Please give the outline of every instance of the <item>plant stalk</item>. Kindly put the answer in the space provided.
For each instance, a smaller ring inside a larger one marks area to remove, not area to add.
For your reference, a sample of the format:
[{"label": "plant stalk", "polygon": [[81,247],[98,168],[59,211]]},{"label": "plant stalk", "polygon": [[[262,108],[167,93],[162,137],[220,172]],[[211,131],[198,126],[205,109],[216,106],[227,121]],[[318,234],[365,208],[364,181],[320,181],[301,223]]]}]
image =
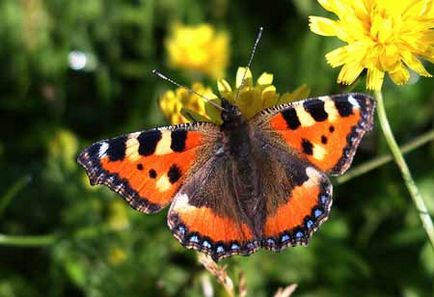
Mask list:
[{"label": "plant stalk", "polygon": [[57,240],[56,236],[51,234],[47,235],[25,235],[21,236],[17,235],[8,235],[0,234],[0,245],[9,246],[33,247],[37,247],[51,245]]},{"label": "plant stalk", "polygon": [[[338,184],[342,184],[347,182],[353,179],[370,171],[380,167],[394,160],[393,156],[389,153],[379,156],[360,164],[360,165],[354,167],[343,175],[335,178],[335,179]],[[434,140],[434,129],[416,137],[404,145],[400,146],[400,150],[402,154],[408,153]]]},{"label": "plant stalk", "polygon": [[423,198],[419,191],[419,190],[413,179],[410,171],[396,141],[389,123],[384,105],[383,95],[382,95],[381,91],[376,91],[375,96],[377,103],[377,113],[384,136],[395,161],[399,168],[404,181],[407,188],[419,214],[420,219],[434,251],[434,226]]}]

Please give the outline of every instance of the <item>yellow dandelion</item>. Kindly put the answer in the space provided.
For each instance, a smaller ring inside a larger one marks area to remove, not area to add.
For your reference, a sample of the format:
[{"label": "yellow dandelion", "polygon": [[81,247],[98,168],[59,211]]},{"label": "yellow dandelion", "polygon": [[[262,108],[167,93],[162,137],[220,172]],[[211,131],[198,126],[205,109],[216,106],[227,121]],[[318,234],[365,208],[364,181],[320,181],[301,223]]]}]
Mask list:
[{"label": "yellow dandelion", "polygon": [[401,1],[385,0],[317,0],[324,9],[336,14],[338,21],[322,17],[310,16],[310,28],[312,32],[325,36],[335,36],[348,44],[329,52],[326,56],[328,63],[333,67],[342,67],[338,77],[338,83],[351,84],[357,79],[365,68],[367,71],[367,88],[373,90],[380,90],[382,86],[384,75],[387,72],[394,83],[400,85],[406,83],[410,77],[409,68],[420,75],[427,77],[431,76],[423,65],[420,59],[425,59],[434,64],[434,9],[433,0],[405,0]]},{"label": "yellow dandelion", "polygon": [[166,41],[166,46],[168,53],[169,63],[172,67],[187,70],[194,71],[206,74],[214,78],[219,78],[223,76],[228,63],[229,51],[228,42],[229,44],[229,38],[226,32],[217,32],[210,24],[201,24],[197,26],[184,26],[179,24],[175,24],[172,29],[170,36]]},{"label": "yellow dandelion", "polygon": [[[160,106],[163,112],[172,124],[185,123],[193,120],[198,121],[210,121],[216,124],[221,124],[220,111],[206,100],[210,100],[217,104],[221,104],[219,98],[223,98],[238,106],[242,114],[248,119],[263,109],[279,104],[287,103],[297,99],[302,99],[307,97],[310,91],[304,84],[292,92],[281,95],[276,92],[276,88],[273,84],[273,75],[268,73],[262,73],[254,84],[252,73],[250,70],[243,67],[239,67],[236,75],[235,88],[232,88],[229,82],[223,79],[216,81],[220,96],[215,95],[210,88],[205,88],[201,83],[195,83],[192,88],[195,92],[202,95],[205,99],[184,88],[178,88],[174,91],[168,91],[163,94],[160,99]],[[244,76],[244,84],[242,82]]]},{"label": "yellow dandelion", "polygon": [[[254,84],[251,71],[243,67],[239,67],[236,75],[235,90],[232,90],[231,86],[226,80],[222,79],[218,81],[218,89],[221,96],[232,103],[237,105],[241,112],[246,118],[250,118],[263,109],[274,106],[278,104],[287,103],[296,99],[302,99],[308,96],[309,91],[306,86],[302,86],[293,92],[280,95],[276,92],[276,88],[273,84],[273,75],[265,72],[261,74]],[[243,78],[244,76],[244,81],[242,84]]]},{"label": "yellow dandelion", "polygon": [[206,103],[204,99],[197,95],[200,94],[208,99],[217,99],[217,97],[210,88],[206,88],[200,83],[196,82],[191,87],[197,94],[194,93],[182,87],[178,88],[174,91],[170,90],[166,91],[160,98],[159,104],[162,111],[171,124],[187,123],[191,121],[192,119],[204,121],[210,121],[210,119],[207,115],[206,110]]}]

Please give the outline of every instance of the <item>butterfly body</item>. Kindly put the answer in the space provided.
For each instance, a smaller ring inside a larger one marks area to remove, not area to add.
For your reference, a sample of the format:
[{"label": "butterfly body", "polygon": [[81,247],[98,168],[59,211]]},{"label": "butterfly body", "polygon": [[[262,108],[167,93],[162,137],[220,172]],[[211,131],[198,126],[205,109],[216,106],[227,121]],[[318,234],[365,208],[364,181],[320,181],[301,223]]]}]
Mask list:
[{"label": "butterfly body", "polygon": [[192,123],[149,130],[99,142],[86,149],[79,155],[78,162],[86,169],[93,184],[104,184],[122,195],[134,209],[147,213],[155,212],[169,204],[168,224],[174,235],[183,245],[209,254],[216,260],[235,254],[249,255],[261,247],[273,250],[280,250],[290,245],[307,243],[311,235],[328,216],[332,202],[332,186],[326,174],[339,174],[347,169],[363,134],[372,127],[374,103],[371,97],[361,94],[350,94],[315,98],[267,109],[248,119],[243,116],[238,108],[222,98],[222,126],[217,126],[211,123]]}]

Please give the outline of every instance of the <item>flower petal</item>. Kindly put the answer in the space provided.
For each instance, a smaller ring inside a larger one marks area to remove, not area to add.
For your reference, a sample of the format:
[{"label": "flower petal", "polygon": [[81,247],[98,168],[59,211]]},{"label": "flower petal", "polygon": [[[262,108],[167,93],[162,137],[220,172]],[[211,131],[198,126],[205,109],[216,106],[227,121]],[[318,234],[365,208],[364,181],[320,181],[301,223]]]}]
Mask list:
[{"label": "flower petal", "polygon": [[319,4],[325,9],[338,15],[341,12],[345,9],[344,3],[342,3],[346,1],[336,0],[318,0]]},{"label": "flower petal", "polygon": [[348,54],[346,46],[345,47],[341,47],[334,50],[326,54],[326,56],[325,56],[327,61],[333,68],[338,67],[346,63],[346,62],[348,58]]},{"label": "flower petal", "polygon": [[273,74],[270,74],[265,72],[263,73],[262,73],[260,77],[257,79],[257,83],[260,85],[271,85],[273,81]]},{"label": "flower petal", "polygon": [[375,90],[377,91],[381,90],[384,78],[384,72],[380,70],[377,68],[370,68],[372,69],[368,69],[367,81],[366,82],[367,89],[371,90]]},{"label": "flower petal", "polygon": [[219,79],[217,82],[218,89],[220,93],[221,94],[229,92],[232,92],[232,89],[230,85],[227,81],[223,79]]},{"label": "flower petal", "polygon": [[268,86],[262,90],[262,96],[261,94],[262,100],[262,109],[266,108],[271,107],[277,104],[278,98],[277,94],[276,93],[276,87],[272,85],[270,85]]},{"label": "flower petal", "polygon": [[[252,86],[252,74],[249,68],[245,67],[239,67],[236,74],[236,88],[240,88],[243,83],[243,87],[248,86]],[[244,82],[243,80],[244,77]]]},{"label": "flower petal", "polygon": [[392,44],[388,46],[381,50],[381,54],[377,55],[379,56],[379,61],[381,65],[382,69],[387,70],[385,71],[390,71],[396,68],[400,62],[400,53],[398,47]]},{"label": "flower petal", "polygon": [[309,26],[311,31],[316,34],[326,36],[337,36],[339,31],[340,31],[340,28],[337,22],[333,20],[327,18],[314,16],[310,16],[309,19]]},{"label": "flower petal", "polygon": [[430,77],[432,76],[425,68],[421,62],[415,56],[409,52],[403,52],[402,55],[403,60],[405,64],[421,76]]},{"label": "flower petal", "polygon": [[410,74],[406,67],[401,63],[399,63],[399,65],[394,71],[390,71],[389,74],[390,77],[394,83],[398,85],[402,85],[406,83],[409,79],[410,78]]},{"label": "flower petal", "polygon": [[345,64],[342,68],[338,76],[338,83],[342,83],[348,85],[352,84],[358,77],[361,73],[363,71],[364,67],[358,63],[352,63],[350,64]]}]

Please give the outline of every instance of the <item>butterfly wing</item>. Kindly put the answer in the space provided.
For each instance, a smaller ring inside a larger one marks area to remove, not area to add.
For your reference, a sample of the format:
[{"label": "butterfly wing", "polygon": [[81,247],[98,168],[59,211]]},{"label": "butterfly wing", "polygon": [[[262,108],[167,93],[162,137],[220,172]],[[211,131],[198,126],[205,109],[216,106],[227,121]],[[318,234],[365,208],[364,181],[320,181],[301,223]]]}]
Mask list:
[{"label": "butterfly wing", "polygon": [[235,254],[246,255],[254,252],[259,247],[259,243],[255,239],[254,234],[237,202],[237,198],[234,192],[234,185],[233,181],[234,175],[231,162],[227,155],[207,154],[214,156],[207,160],[203,160],[195,173],[187,179],[176,195],[174,199],[168,214],[168,224],[174,235],[180,242],[185,247],[201,251],[210,255],[216,260]]},{"label": "butterfly wing", "polygon": [[373,122],[373,113],[375,106],[375,102],[373,98],[364,94],[353,93],[341,95],[326,96],[304,100],[290,104],[281,105],[264,110],[253,119],[260,128],[277,134],[284,139],[288,146],[297,152],[301,157],[305,158],[319,169],[331,175],[338,175],[344,173],[350,165],[358,145],[366,131],[372,130]]},{"label": "butterfly wing", "polygon": [[311,236],[328,217],[332,203],[332,186],[328,178],[325,174],[314,167],[307,161],[299,158],[297,154],[289,150],[285,143],[276,141],[267,141],[268,145],[262,145],[260,149],[264,161],[268,164],[266,168],[268,173],[262,176],[262,186],[265,190],[263,195],[266,202],[264,219],[262,223],[261,246],[268,249],[278,251],[290,245],[307,244]]},{"label": "butterfly wing", "polygon": [[[274,107],[263,111],[256,116],[252,120],[259,128],[260,133],[258,139],[262,139],[263,145],[258,148],[265,155],[269,155],[267,163],[272,164],[272,174],[266,175],[264,179],[281,176],[285,172],[287,181],[278,182],[280,190],[271,193],[267,198],[266,217],[263,227],[261,246],[273,250],[279,250],[289,245],[306,244],[313,233],[319,226],[328,217],[332,202],[332,187],[325,173],[332,174],[342,174],[350,165],[358,145],[365,132],[372,128],[375,103],[371,97],[361,94],[340,95],[320,97]],[[277,158],[279,162],[271,162]],[[293,186],[288,187],[287,183]],[[284,194],[282,200],[282,190]]]},{"label": "butterfly wing", "polygon": [[114,191],[122,195],[133,208],[145,213],[155,213],[170,203],[176,191],[182,183],[200,153],[213,139],[219,132],[215,125],[208,123],[193,123],[152,129],[98,142],[83,150],[78,157],[77,162],[84,167],[89,177],[91,184],[104,184]]}]

